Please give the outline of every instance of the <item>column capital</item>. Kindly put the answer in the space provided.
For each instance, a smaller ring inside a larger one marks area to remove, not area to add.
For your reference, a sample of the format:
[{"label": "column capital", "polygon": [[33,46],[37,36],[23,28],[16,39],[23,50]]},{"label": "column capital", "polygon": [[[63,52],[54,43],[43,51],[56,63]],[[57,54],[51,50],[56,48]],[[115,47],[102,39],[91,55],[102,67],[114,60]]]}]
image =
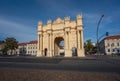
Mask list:
[{"label": "column capital", "polygon": [[83,27],[79,26],[77,26],[77,30],[83,30]]},{"label": "column capital", "polygon": [[38,34],[42,34],[43,32],[42,31],[38,31]]},{"label": "column capital", "polygon": [[70,27],[65,27],[64,30],[66,31],[70,31]]}]

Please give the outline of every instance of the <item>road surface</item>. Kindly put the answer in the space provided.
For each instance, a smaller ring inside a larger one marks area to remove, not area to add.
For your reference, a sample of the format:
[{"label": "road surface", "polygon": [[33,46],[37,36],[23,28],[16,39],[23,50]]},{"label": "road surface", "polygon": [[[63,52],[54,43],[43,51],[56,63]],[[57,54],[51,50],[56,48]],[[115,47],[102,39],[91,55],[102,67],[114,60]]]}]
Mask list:
[{"label": "road surface", "polygon": [[28,57],[0,57],[0,69],[6,68],[7,69],[24,69],[41,70],[53,70],[62,71],[60,70],[65,71],[71,71],[88,72],[93,72],[110,73],[115,73],[120,74],[120,59],[118,58],[98,58],[94,57],[80,58],[73,57],[75,58],[61,58],[63,57],[45,58],[46,57],[42,58]]}]

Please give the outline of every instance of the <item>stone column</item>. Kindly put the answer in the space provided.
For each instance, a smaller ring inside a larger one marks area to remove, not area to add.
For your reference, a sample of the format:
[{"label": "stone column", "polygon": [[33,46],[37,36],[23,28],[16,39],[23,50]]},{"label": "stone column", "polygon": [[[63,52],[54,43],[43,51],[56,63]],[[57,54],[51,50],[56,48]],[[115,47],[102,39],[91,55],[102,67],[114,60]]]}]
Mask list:
[{"label": "stone column", "polygon": [[40,48],[41,56],[43,56],[43,37],[41,33],[40,38]]},{"label": "stone column", "polygon": [[52,35],[52,46],[51,44],[52,48],[52,56],[54,56],[54,45],[55,47],[54,43],[54,39],[55,41],[54,36],[54,32]]},{"label": "stone column", "polygon": [[69,43],[70,45],[69,41],[70,42],[69,38],[70,34],[70,32],[68,32],[68,50],[70,49],[69,45],[70,47]]},{"label": "stone column", "polygon": [[40,34],[38,34],[38,51],[40,51]]},{"label": "stone column", "polygon": [[84,45],[83,36],[83,30],[81,30],[81,48],[84,49]]},{"label": "stone column", "polygon": [[80,48],[80,33],[78,29],[77,34],[77,41],[78,51]]},{"label": "stone column", "polygon": [[50,32],[49,37],[49,41],[50,39],[49,44],[49,53],[51,58],[52,54],[52,34]]},{"label": "stone column", "polygon": [[77,49],[77,55],[80,56],[81,54],[81,42],[80,38],[81,40],[80,31],[79,29],[77,32],[77,41],[78,39],[77,44],[78,48]]},{"label": "stone column", "polygon": [[78,48],[78,39],[77,30],[76,33],[76,48]]},{"label": "stone column", "polygon": [[42,43],[41,36],[42,35],[38,34],[38,46],[37,50],[38,48],[37,55],[38,56],[42,56],[41,51],[41,43],[42,45],[41,41]]},{"label": "stone column", "polygon": [[47,56],[50,56],[50,35],[51,34],[47,33],[48,38],[48,42],[47,51]]},{"label": "stone column", "polygon": [[37,51],[37,56],[41,55],[40,54],[40,34],[38,34],[38,40]]},{"label": "stone column", "polygon": [[65,32],[65,57],[71,57],[72,55],[71,53],[70,55],[69,43],[69,32],[67,32],[69,31]]},{"label": "stone column", "polygon": [[68,47],[68,32],[65,32],[65,48],[67,51]]},{"label": "stone column", "polygon": [[83,34],[83,30],[81,30],[81,56],[85,56],[84,51],[84,47]]},{"label": "stone column", "polygon": [[78,56],[82,57],[80,56],[84,56],[84,49],[83,42],[84,44],[83,39],[83,32],[80,30],[79,29],[77,33],[78,37],[78,49],[77,50]]},{"label": "stone column", "polygon": [[80,49],[82,49],[82,40],[81,31],[79,32],[80,34]]}]

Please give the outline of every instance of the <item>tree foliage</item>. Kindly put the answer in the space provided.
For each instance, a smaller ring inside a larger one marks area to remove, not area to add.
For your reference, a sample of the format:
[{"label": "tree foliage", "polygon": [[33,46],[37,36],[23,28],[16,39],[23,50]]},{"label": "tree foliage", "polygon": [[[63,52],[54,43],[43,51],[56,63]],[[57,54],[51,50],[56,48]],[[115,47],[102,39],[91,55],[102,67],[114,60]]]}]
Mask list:
[{"label": "tree foliage", "polygon": [[88,39],[85,44],[84,47],[86,52],[88,52],[92,51],[93,47],[94,47],[91,41],[91,39]]},{"label": "tree foliage", "polygon": [[8,48],[6,47],[5,47],[1,49],[2,55],[7,55]]},{"label": "tree foliage", "polygon": [[7,54],[8,49],[5,47],[5,41],[4,40],[0,40],[0,55],[4,55]]},{"label": "tree foliage", "polygon": [[3,45],[1,44],[5,45],[1,48],[1,51],[3,55],[7,55],[7,53],[10,49],[11,52],[11,54],[13,50],[17,49],[18,45],[18,42],[15,38],[11,37],[7,37],[3,42],[1,39],[0,44]]},{"label": "tree foliage", "polygon": [[10,50],[8,51],[12,51],[9,53],[13,54],[13,52],[16,48],[17,50],[18,45],[18,41],[14,38],[13,37],[9,37],[5,39],[5,49]]},{"label": "tree foliage", "polygon": [[18,41],[14,38],[13,37],[9,37],[5,39],[5,44],[7,45],[5,45],[9,50],[13,50],[17,49],[18,45]]}]

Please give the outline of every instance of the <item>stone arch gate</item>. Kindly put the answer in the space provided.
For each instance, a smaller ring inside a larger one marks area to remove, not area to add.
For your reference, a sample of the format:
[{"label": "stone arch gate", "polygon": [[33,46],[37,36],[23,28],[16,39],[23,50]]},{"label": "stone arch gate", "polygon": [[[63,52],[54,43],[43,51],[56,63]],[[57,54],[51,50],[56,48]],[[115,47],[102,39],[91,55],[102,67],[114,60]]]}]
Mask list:
[{"label": "stone arch gate", "polygon": [[[63,20],[59,17],[53,22],[50,20],[49,19],[46,25],[41,24],[43,23],[41,22],[39,22],[38,25],[38,47],[37,56],[47,56],[51,57],[56,55],[55,52],[56,54],[55,50],[56,51],[55,45],[56,41],[56,38],[62,38],[64,41],[64,45],[65,57],[72,57],[72,49],[73,47],[77,48],[77,56],[79,57],[83,57],[84,55],[84,46],[83,35],[83,31],[82,16],[78,15],[76,16],[76,20],[72,21],[71,22],[70,17],[67,17],[64,19]],[[57,41],[59,41],[62,39],[57,39]]]}]

